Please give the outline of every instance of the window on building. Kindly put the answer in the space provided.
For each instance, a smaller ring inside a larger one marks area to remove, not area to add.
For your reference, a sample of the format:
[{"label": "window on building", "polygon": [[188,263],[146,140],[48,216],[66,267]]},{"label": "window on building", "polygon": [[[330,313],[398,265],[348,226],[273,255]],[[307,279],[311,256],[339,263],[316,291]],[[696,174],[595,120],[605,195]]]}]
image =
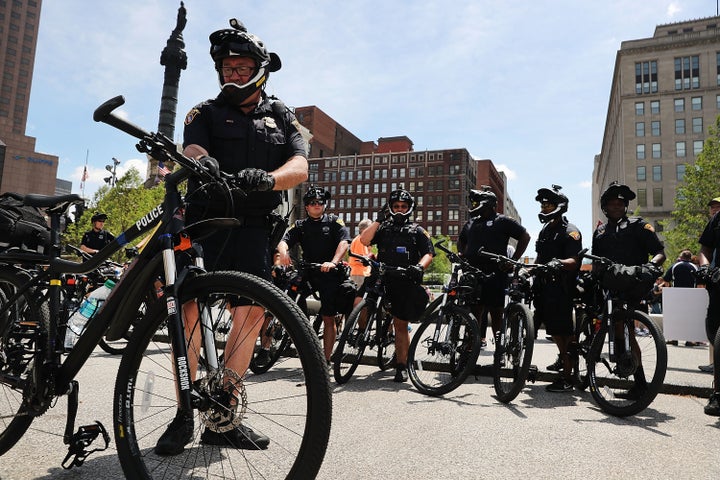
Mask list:
[{"label": "window on building", "polygon": [[644,137],[645,135],[645,123],[643,122],[636,122],[636,137]]},{"label": "window on building", "polygon": [[424,197],[421,195],[416,197],[416,201],[418,206],[423,206],[424,202]]},{"label": "window on building", "polygon": [[720,110],[720,94],[718,95],[716,95],[716,108]]},{"label": "window on building", "polygon": [[692,97],[691,100],[691,109],[694,111],[698,111],[702,110],[702,97]]},{"label": "window on building", "polygon": [[645,145],[643,144],[637,144],[636,147],[636,159],[639,160],[644,160],[646,157],[645,149]]},{"label": "window on building", "polygon": [[427,221],[430,222],[434,220],[433,210],[428,210],[427,215]]},{"label": "window on building", "polygon": [[661,122],[659,121],[652,121],[651,124],[651,135],[654,136],[660,136],[661,134],[661,126],[660,128]]},{"label": "window on building", "polygon": [[652,177],[653,181],[658,182],[662,181],[662,166],[660,165],[656,165],[652,167]]},{"label": "window on building", "polygon": [[700,87],[699,77],[700,73],[699,56],[680,57],[676,57],[674,60],[675,72],[675,90],[683,90],[696,89]]},{"label": "window on building", "polygon": [[696,156],[700,154],[702,152],[704,143],[702,140],[697,140],[693,141],[693,154]]},{"label": "window on building", "polygon": [[674,99],[674,108],[675,112],[684,112],[685,110],[685,99],[683,98],[678,98]]},{"label": "window on building", "polygon": [[653,205],[656,206],[663,206],[663,189],[661,188],[654,188],[653,191]]},{"label": "window on building", "polygon": [[675,119],[675,134],[685,134],[685,119]]},{"label": "window on building", "polygon": [[657,93],[658,89],[658,84],[657,61],[649,61],[645,62],[639,62],[635,63],[636,87],[636,94],[642,94]]},{"label": "window on building", "polygon": [[636,102],[635,105],[635,114],[638,116],[643,116],[644,114],[644,106],[645,106],[644,102]]},{"label": "window on building", "polygon": [[650,104],[651,114],[659,114],[660,112],[660,101],[658,100],[654,101],[651,101]]},{"label": "window on building", "polygon": [[646,167],[644,166],[639,166],[637,167],[636,168],[636,177],[637,181],[646,181]]},{"label": "window on building", "polygon": [[692,120],[692,127],[693,133],[697,133],[702,134],[703,132],[703,118],[701,117],[694,117]]},{"label": "window on building", "polygon": [[454,209],[448,210],[448,214],[447,212],[448,217],[447,220],[451,221],[455,221],[459,220],[459,211]]},{"label": "window on building", "polygon": [[676,166],[676,180],[679,181],[683,181],[684,179],[685,172],[686,168],[686,164],[679,164],[677,165]]},{"label": "window on building", "polygon": [[678,142],[676,142],[676,155],[678,158],[682,158],[686,157],[686,142],[682,141]]},{"label": "window on building", "polygon": [[637,189],[637,200],[638,206],[642,207],[646,207],[647,205],[647,190],[643,188],[639,189]]},{"label": "window on building", "polygon": [[652,144],[652,158],[662,158],[662,153],[661,144],[657,143],[653,143],[655,144]]}]

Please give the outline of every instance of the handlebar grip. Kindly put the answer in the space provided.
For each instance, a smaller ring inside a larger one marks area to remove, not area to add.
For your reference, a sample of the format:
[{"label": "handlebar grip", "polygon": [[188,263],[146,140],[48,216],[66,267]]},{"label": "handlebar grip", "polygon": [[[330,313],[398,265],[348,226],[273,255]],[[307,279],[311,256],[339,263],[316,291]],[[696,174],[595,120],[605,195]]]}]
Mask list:
[{"label": "handlebar grip", "polygon": [[112,126],[130,135],[139,139],[143,139],[150,134],[137,126],[113,114],[113,110],[124,104],[125,100],[123,96],[119,95],[105,102],[94,111],[93,118],[95,122],[102,122]]}]

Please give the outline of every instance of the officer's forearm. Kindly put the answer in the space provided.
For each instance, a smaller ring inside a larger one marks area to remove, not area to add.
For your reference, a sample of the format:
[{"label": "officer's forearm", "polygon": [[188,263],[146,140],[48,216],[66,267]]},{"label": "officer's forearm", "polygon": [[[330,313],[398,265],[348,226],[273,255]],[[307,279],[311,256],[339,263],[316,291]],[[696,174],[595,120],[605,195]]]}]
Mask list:
[{"label": "officer's forearm", "polygon": [[288,190],[306,181],[308,177],[308,163],[306,158],[301,156],[296,155],[288,160],[284,165],[274,171],[268,172],[275,178],[275,184],[272,190]]}]

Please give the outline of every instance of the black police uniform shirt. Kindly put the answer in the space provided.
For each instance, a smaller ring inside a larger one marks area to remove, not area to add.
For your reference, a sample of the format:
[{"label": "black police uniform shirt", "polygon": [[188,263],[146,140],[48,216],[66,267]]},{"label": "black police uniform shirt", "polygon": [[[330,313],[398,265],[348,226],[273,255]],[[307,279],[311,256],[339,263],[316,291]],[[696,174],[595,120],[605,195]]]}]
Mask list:
[{"label": "black police uniform shirt", "polygon": [[598,226],[593,234],[592,245],[592,251],[594,255],[606,257],[614,262],[629,266],[642,265],[649,262],[651,257],[664,249],[663,245],[652,226],[639,217],[623,217],[618,223],[614,224],[607,222]]},{"label": "black police uniform shirt", "polygon": [[112,242],[115,238],[109,231],[103,230],[97,232],[93,229],[85,233],[82,238],[81,244],[91,249],[100,250],[108,244]]},{"label": "black police uniform shirt", "polygon": [[519,239],[525,234],[526,230],[521,224],[512,218],[496,212],[494,217],[487,219],[476,217],[469,219],[460,232],[458,242],[462,249],[462,253],[471,264],[489,272],[498,271],[497,263],[482,258],[477,254],[481,247],[484,251],[500,255],[507,255],[507,248],[510,238]]},{"label": "black police uniform shirt", "polygon": [[544,264],[555,258],[562,259],[577,257],[582,248],[582,239],[581,234],[578,228],[564,217],[558,222],[550,222],[545,224],[538,235],[536,243],[536,263]]},{"label": "black police uniform shirt", "polygon": [[[184,148],[194,143],[206,149],[209,155],[217,160],[222,171],[230,173],[236,173],[246,168],[257,168],[268,172],[276,170],[294,156],[307,157],[305,143],[300,132],[300,127],[293,113],[279,101],[268,98],[264,95],[256,108],[248,114],[228,102],[221,92],[216,98],[197,105],[186,115],[184,131]],[[239,193],[234,196],[234,216],[259,216],[268,214],[282,202],[281,191],[249,192],[247,197]],[[188,193],[187,200],[191,205],[208,206],[211,212],[224,216],[225,199],[215,198],[210,194]],[[188,192],[196,192],[197,184],[192,180],[188,186]]]},{"label": "black police uniform shirt", "polygon": [[351,239],[349,230],[337,215],[324,213],[317,221],[309,217],[295,222],[286,233],[283,239],[291,248],[297,244],[301,245],[303,252],[303,258],[306,262],[321,263],[332,260],[339,244],[344,241],[349,243]]},{"label": "black police uniform shirt", "polygon": [[435,256],[435,251],[429,234],[424,228],[413,222],[408,222],[402,225],[397,225],[391,220],[387,220],[380,225],[373,238],[372,243],[378,246],[378,261],[394,266],[405,267],[417,264],[422,257],[429,253]]},{"label": "black police uniform shirt", "polygon": [[713,252],[712,257],[707,260],[712,261],[717,258],[720,253],[720,215],[716,214],[706,225],[700,237],[699,242],[702,246],[710,248]]}]

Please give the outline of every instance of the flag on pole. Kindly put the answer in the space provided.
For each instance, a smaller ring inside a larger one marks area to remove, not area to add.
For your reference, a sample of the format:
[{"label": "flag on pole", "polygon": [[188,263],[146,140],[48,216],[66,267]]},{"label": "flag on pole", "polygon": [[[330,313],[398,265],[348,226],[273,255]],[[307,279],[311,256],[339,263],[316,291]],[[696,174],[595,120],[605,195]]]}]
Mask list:
[{"label": "flag on pole", "polygon": [[159,161],[158,166],[158,174],[160,178],[162,178],[171,173],[170,169],[166,167],[162,161]]},{"label": "flag on pole", "polygon": [[85,166],[84,169],[82,176],[81,181],[84,182],[88,179],[88,175],[87,166]]}]

